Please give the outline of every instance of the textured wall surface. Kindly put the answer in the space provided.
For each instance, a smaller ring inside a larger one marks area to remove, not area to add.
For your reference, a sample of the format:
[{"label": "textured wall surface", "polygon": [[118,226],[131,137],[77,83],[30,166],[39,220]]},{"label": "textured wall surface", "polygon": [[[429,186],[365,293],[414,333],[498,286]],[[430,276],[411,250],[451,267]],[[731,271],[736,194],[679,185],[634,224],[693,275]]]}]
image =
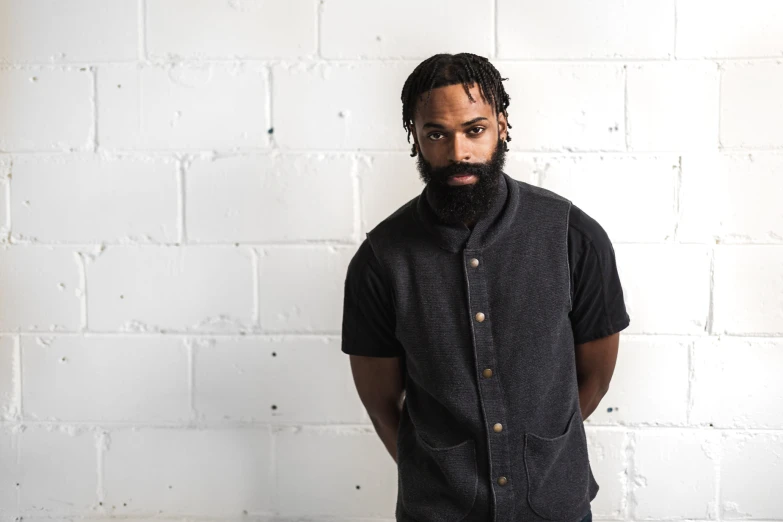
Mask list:
[{"label": "textured wall surface", "polygon": [[397,473],[355,394],[347,357],[340,352],[342,292],[346,265],[369,229],[422,189],[402,126],[399,95],[405,78],[418,62],[434,53],[469,51],[488,56],[508,80],[512,142],[506,172],[569,197],[602,224],[613,240],[632,324],[623,335],[611,391],[586,422],[591,459],[601,490],[592,505],[596,520],[783,520],[783,206],[783,3],[775,0],[537,0],[404,0],[377,2],[350,0],[0,0],[0,521],[144,519],[289,521],[320,520],[348,521],[393,520]]}]

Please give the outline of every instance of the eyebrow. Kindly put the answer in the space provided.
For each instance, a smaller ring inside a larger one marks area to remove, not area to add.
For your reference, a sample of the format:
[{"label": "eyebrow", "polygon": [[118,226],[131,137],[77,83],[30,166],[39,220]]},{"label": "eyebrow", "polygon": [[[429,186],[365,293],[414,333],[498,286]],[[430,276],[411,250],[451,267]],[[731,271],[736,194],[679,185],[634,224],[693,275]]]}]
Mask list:
[{"label": "eyebrow", "polygon": [[[463,123],[462,124],[463,127],[471,125],[483,120],[490,121],[485,117],[478,117]],[[439,129],[444,129],[446,128],[442,125],[432,122],[428,122],[423,125],[423,129],[429,127]]]}]

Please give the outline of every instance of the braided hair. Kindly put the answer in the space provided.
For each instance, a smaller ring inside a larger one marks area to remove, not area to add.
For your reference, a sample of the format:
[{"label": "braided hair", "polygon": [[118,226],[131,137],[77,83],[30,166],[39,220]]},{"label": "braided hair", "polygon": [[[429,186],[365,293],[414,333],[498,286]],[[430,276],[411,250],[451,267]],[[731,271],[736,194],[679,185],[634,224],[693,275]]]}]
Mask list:
[{"label": "braided hair", "polygon": [[[420,95],[428,91],[427,102],[431,94],[432,89],[461,83],[469,99],[475,101],[469,90],[472,84],[477,84],[482,98],[495,109],[496,113],[502,113],[508,122],[507,108],[510,103],[510,99],[501,82],[509,78],[501,78],[500,74],[487,58],[470,53],[448,54],[443,53],[434,55],[420,63],[409,76],[405,82],[401,93],[403,126],[407,133],[407,139],[409,144],[413,125],[413,118]],[[416,148],[414,144],[411,155],[416,156]],[[506,141],[512,141],[510,136],[507,132]],[[511,130],[511,125],[507,123],[507,127]],[[509,147],[504,143],[505,151]]]}]

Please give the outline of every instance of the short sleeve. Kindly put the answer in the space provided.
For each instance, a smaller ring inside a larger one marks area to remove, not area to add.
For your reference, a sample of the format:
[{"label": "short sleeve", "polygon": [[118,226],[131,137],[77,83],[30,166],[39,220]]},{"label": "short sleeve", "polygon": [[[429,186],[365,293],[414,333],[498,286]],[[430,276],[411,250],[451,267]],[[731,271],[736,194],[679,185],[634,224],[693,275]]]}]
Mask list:
[{"label": "short sleeve", "polygon": [[615,251],[607,234],[600,224],[576,206],[572,204],[569,220],[568,244],[571,282],[572,309],[570,315],[575,344],[581,344],[614,334],[626,328],[631,322],[626,309],[623,291],[616,263]]},{"label": "short sleeve", "polygon": [[393,303],[390,292],[381,275],[381,267],[367,239],[365,239],[350,262],[345,279],[342,327],[342,353],[376,357],[398,357],[405,353],[394,332],[396,324]]}]

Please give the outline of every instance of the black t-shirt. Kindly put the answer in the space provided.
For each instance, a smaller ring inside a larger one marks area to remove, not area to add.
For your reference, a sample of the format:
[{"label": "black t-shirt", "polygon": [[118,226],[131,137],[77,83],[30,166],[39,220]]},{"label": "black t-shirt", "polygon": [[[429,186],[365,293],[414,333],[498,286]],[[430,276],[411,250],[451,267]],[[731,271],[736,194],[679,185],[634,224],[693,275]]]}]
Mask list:
[{"label": "black t-shirt", "polygon": [[[598,222],[572,203],[569,217],[568,240],[568,254],[571,273],[571,288],[572,308],[570,316],[575,344],[581,344],[619,332],[631,323],[625,306],[623,292],[616,265],[614,249],[608,235]],[[395,317],[392,296],[383,279],[381,269],[366,238],[349,264],[345,284],[342,330],[342,352],[349,354],[382,357],[404,356],[404,350],[395,336]]]}]

